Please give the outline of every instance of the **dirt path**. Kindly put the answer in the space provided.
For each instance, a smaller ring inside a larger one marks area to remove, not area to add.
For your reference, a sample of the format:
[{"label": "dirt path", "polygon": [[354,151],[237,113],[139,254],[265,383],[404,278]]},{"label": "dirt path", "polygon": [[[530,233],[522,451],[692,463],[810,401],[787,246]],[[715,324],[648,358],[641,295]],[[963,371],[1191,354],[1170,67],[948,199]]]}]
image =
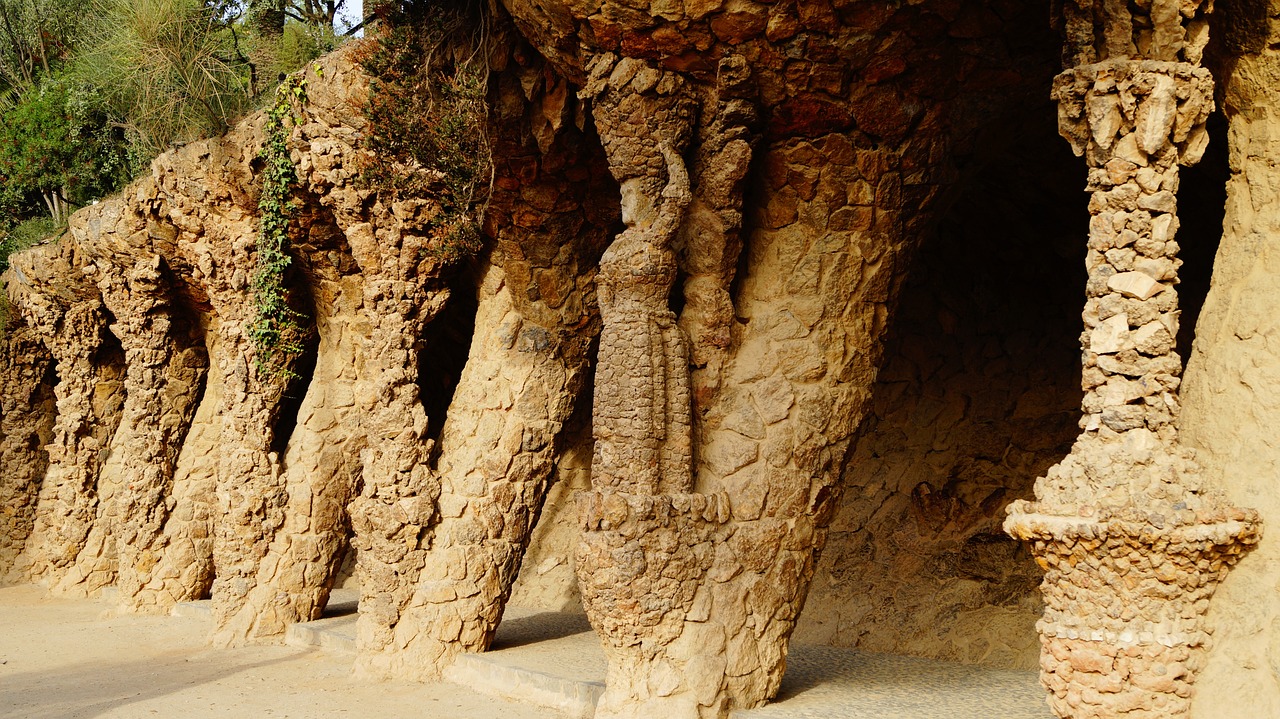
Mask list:
[{"label": "dirt path", "polygon": [[47,599],[38,587],[0,587],[0,717],[7,719],[104,719],[232,717],[262,719],[360,718],[493,719],[561,719],[557,713],[484,696],[451,684],[366,683],[350,679],[350,659],[291,647],[258,647],[218,651],[206,647],[207,622],[192,618],[120,615],[99,602]]}]

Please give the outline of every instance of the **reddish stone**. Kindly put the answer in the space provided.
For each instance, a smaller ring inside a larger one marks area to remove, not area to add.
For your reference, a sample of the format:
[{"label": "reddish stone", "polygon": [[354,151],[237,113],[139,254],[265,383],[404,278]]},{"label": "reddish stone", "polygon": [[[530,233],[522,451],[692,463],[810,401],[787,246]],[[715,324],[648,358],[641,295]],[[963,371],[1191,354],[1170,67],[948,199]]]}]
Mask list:
[{"label": "reddish stone", "polygon": [[739,11],[733,11],[720,14],[711,20],[711,29],[715,36],[724,42],[732,45],[739,44],[760,36],[766,29],[768,18],[763,12],[756,13]]},{"label": "reddish stone", "polygon": [[807,137],[818,137],[828,133],[845,131],[854,126],[854,118],[846,104],[836,102],[820,97],[806,94],[785,101],[773,110],[767,124],[769,134],[775,136],[801,135]]},{"label": "reddish stone", "polygon": [[806,29],[827,34],[835,34],[839,27],[839,21],[828,0],[808,0],[797,5],[800,21]]},{"label": "reddish stone", "polygon": [[771,42],[777,43],[788,39],[796,35],[800,28],[795,11],[794,3],[787,2],[776,5],[770,14],[766,31],[766,38]]},{"label": "reddish stone", "polygon": [[624,31],[620,38],[620,51],[622,56],[654,60],[658,59],[661,54],[651,33],[645,32],[634,32]]},{"label": "reddish stone", "polygon": [[692,52],[694,49],[689,40],[672,25],[663,25],[653,31],[651,37],[654,46],[664,55],[679,55]]},{"label": "reddish stone", "polygon": [[853,117],[858,128],[864,132],[877,137],[892,145],[898,144],[906,135],[912,122],[919,113],[920,109],[918,105],[908,105],[896,90],[889,86],[877,86],[870,88],[860,97],[853,101]]},{"label": "reddish stone", "polygon": [[847,67],[843,64],[814,63],[810,73],[809,87],[837,97],[845,95]]},{"label": "reddish stone", "polygon": [[881,56],[873,59],[860,75],[861,79],[869,85],[873,85],[902,74],[907,68],[906,60],[897,56]]},{"label": "reddish stone", "polygon": [[601,51],[617,51],[623,29],[618,25],[600,15],[590,17],[589,22],[594,38],[595,44]]},{"label": "reddish stone", "polygon": [[678,72],[684,73],[693,77],[710,81],[714,80],[717,67],[713,57],[694,50],[682,54],[665,56],[662,61],[662,66],[667,69]]}]

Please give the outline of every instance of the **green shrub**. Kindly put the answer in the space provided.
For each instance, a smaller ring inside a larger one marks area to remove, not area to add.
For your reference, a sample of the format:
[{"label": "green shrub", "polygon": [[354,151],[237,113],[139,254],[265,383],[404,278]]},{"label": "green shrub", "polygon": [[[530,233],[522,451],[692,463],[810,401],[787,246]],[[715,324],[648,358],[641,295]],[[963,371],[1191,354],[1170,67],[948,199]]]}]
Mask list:
[{"label": "green shrub", "polygon": [[201,0],[97,0],[98,23],[78,65],[80,72],[105,93],[135,146],[135,160],[149,159],[174,143],[223,133],[249,105],[251,92],[248,61],[241,50],[230,20]]},{"label": "green shrub", "polygon": [[50,218],[36,218],[19,224],[8,231],[0,234],[0,272],[7,270],[9,265],[9,258],[12,254],[28,248],[60,233],[65,225],[54,221]]}]

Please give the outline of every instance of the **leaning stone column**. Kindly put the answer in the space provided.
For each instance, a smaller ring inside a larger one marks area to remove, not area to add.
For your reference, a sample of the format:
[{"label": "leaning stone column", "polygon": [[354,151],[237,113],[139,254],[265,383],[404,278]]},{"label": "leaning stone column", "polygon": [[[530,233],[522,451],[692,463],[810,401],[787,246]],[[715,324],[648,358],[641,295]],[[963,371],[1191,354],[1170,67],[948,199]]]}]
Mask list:
[{"label": "leaning stone column", "polygon": [[708,673],[690,665],[697,657],[671,651],[693,610],[694,596],[715,556],[715,535],[730,513],[726,496],[692,494],[692,426],[687,342],[667,302],[677,269],[671,244],[692,199],[682,154],[691,136],[695,103],[682,78],[635,60],[603,55],[593,61],[586,92],[595,96],[594,116],[614,175],[622,187],[623,220],[627,227],[602,256],[597,284],[603,323],[594,396],[592,490],[578,497],[582,533],[577,551],[578,576],[587,615],[602,637],[609,662],[609,680],[596,717],[697,717],[700,693],[690,682]]},{"label": "leaning stone column", "polygon": [[102,587],[114,578],[114,571],[107,571],[105,577],[73,574],[99,520],[101,498],[99,477],[118,418],[118,388],[110,375],[115,368],[103,363],[106,322],[101,301],[96,297],[66,301],[55,300],[38,290],[23,286],[11,292],[27,323],[39,334],[55,359],[59,380],[55,388],[57,411],[53,440],[47,447],[50,463],[41,488],[34,526],[15,568],[29,580],[73,594],[81,593],[80,584]]},{"label": "leaning stone column", "polygon": [[1036,483],[1036,502],[1017,502],[1010,506],[1005,531],[1028,542],[1046,574],[1042,587],[1046,608],[1038,627],[1042,641],[1041,677],[1056,716],[1075,719],[1118,716],[1169,719],[1186,716],[1210,631],[1203,618],[1216,585],[1241,554],[1258,541],[1257,513],[1236,508],[1201,488],[1200,469],[1191,450],[1180,444],[1177,431],[1181,362],[1173,348],[1178,326],[1176,212],[1179,165],[1197,162],[1208,142],[1204,124],[1213,108],[1212,77],[1198,62],[1206,40],[1208,3],[1155,0],[1144,13],[1131,15],[1125,3],[1066,2],[1068,56],[1076,65],[1054,81],[1061,132],[1089,163],[1090,225],[1083,351],[1083,432],[1069,455]]},{"label": "leaning stone column", "polygon": [[38,494],[48,461],[44,446],[49,442],[53,418],[52,391],[45,379],[52,360],[33,330],[11,317],[0,339],[0,581],[9,572],[34,526]]},{"label": "leaning stone column", "polygon": [[204,353],[172,306],[172,289],[162,273],[159,256],[138,260],[132,268],[107,267],[99,273],[98,287],[115,318],[112,328],[124,347],[126,364],[125,400],[120,427],[113,442],[121,475],[118,501],[117,582],[120,604],[133,611],[166,612],[180,599],[160,593],[167,581],[178,577],[178,567],[169,568],[172,577],[154,573],[164,553],[168,538],[163,531],[173,507],[174,470],[198,399],[200,381],[206,364]]}]

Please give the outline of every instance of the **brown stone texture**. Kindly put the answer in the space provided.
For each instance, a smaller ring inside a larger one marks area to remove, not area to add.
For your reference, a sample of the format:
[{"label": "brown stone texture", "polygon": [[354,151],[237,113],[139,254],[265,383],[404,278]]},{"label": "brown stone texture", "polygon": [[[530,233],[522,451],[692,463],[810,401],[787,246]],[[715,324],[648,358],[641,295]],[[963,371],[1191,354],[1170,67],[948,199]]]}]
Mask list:
[{"label": "brown stone texture", "polygon": [[5,469],[0,475],[0,574],[0,582],[5,580],[33,528],[41,482],[48,464],[48,457],[44,447],[51,441],[54,398],[49,376],[52,365],[52,358],[35,333],[14,317],[10,317],[0,340],[0,453]]},{"label": "brown stone texture", "polygon": [[152,572],[165,550],[164,528],[168,520],[176,462],[190,425],[207,360],[190,323],[189,314],[174,311],[172,290],[162,273],[159,256],[139,260],[133,267],[103,269],[98,284],[105,302],[115,319],[110,330],[120,339],[125,353],[125,398],[121,422],[113,442],[113,453],[120,456],[115,471],[119,473],[121,487],[117,502],[116,542],[119,555],[116,582],[121,603],[133,609],[155,608],[165,612],[179,599],[172,594],[162,599],[153,596],[172,576],[153,576]]},{"label": "brown stone texture", "polygon": [[1204,467],[1204,483],[1240,505],[1256,507],[1269,526],[1259,545],[1224,581],[1207,615],[1216,630],[1205,668],[1197,682],[1190,715],[1197,719],[1280,715],[1280,650],[1277,639],[1275,591],[1280,578],[1280,545],[1274,528],[1280,507],[1274,481],[1278,456],[1274,434],[1278,390],[1273,321],[1280,298],[1274,272],[1277,195],[1269,190],[1277,180],[1274,134],[1277,121],[1280,57],[1274,49],[1276,7],[1274,3],[1240,3],[1222,8],[1225,39],[1242,53],[1218,75],[1223,108],[1229,121],[1228,141],[1230,176],[1223,236],[1214,261],[1212,285],[1198,324],[1183,390],[1182,440],[1195,450]]},{"label": "brown stone texture", "polygon": [[69,595],[87,595],[115,580],[114,503],[118,480],[99,481],[99,470],[109,461],[113,436],[120,421],[123,389],[120,346],[107,331],[108,317],[91,279],[82,271],[77,251],[69,245],[45,245],[25,254],[23,260],[32,264],[14,263],[19,281],[7,283],[11,301],[27,325],[40,336],[55,361],[58,380],[55,389],[57,412],[52,442],[46,446],[50,463],[41,485],[35,523],[15,567],[22,577]]},{"label": "brown stone texture", "polygon": [[599,153],[570,122],[577,104],[564,79],[555,76],[527,49],[519,46],[494,80],[495,114],[490,118],[495,166],[494,190],[486,219],[486,233],[497,241],[488,262],[480,266],[471,347],[440,433],[434,473],[440,483],[439,510],[431,548],[395,626],[393,644],[363,652],[362,665],[366,670],[417,678],[435,678],[459,651],[485,651],[494,635],[550,484],[561,432],[586,384],[588,352],[599,322],[595,304],[594,266],[616,216],[608,204],[616,192]]},{"label": "brown stone texture", "polygon": [[[885,362],[876,379],[870,410],[857,432],[851,458],[841,476],[842,494],[793,641],[805,644],[827,644],[1004,667],[1037,668],[1040,654],[1034,626],[1042,611],[1038,590],[1041,574],[1027,549],[1000,531],[1007,502],[1032,496],[1033,479],[1066,454],[1077,433],[1081,395],[1078,354],[1079,288],[1084,278],[1078,207],[1056,199],[1078,197],[1078,162],[1059,139],[1048,99],[991,124],[981,154],[964,174],[912,265],[886,335]],[[991,232],[990,217],[1000,216],[1002,232]]]},{"label": "brown stone texture", "polygon": [[1069,455],[1036,482],[1036,501],[1011,504],[1005,531],[1028,543],[1046,575],[1042,587],[1046,613],[1037,625],[1042,641],[1041,675],[1053,711],[1059,717],[1186,717],[1211,630],[1204,621],[1210,598],[1227,571],[1259,539],[1258,512],[1236,508],[1203,486],[1201,466],[1177,437],[1181,360],[1174,350],[1178,327],[1177,196],[1180,166],[1198,163],[1208,143],[1207,119],[1213,108],[1213,78],[1199,63],[1206,36],[1198,34],[1204,20],[1191,3],[1182,14],[1159,2],[1140,9],[1098,4],[1100,33],[1084,35],[1075,5],[1064,5],[1068,63],[1076,63],[1053,82],[1061,133],[1089,164],[1090,216],[1083,346],[1081,435]]},{"label": "brown stone texture", "polygon": [[256,362],[244,326],[253,317],[248,291],[256,232],[256,201],[247,191],[256,149],[261,143],[261,115],[218,139],[190,144],[153,162],[152,172],[160,219],[177,230],[169,262],[182,267],[218,319],[215,327],[217,352],[210,359],[223,383],[216,456],[217,497],[213,552],[216,577],[212,588],[215,644],[228,647],[277,630],[277,626],[258,627],[259,618],[245,603],[257,580],[257,570],[282,522],[286,497],[279,454],[273,443],[286,378],[268,373]]},{"label": "brown stone texture", "polygon": [[[1006,666],[1040,665],[1052,708],[1060,717],[1185,717],[1197,681],[1251,717],[1276,713],[1270,628],[1275,580],[1269,545],[1246,561],[1207,616],[1213,589],[1259,536],[1257,515],[1230,502],[1271,510],[1267,331],[1272,59],[1264,41],[1226,68],[1233,141],[1230,222],[1185,393],[1179,355],[1179,170],[1204,154],[1215,97],[1205,55],[1210,2],[1069,0],[1054,5],[1069,70],[1053,80],[1060,48],[1039,4],[1002,0],[834,2],[506,0],[481,38],[449,38],[488,59],[488,141],[494,173],[484,201],[483,251],[449,266],[437,244],[443,177],[429,167],[404,167],[420,196],[363,183],[369,81],[358,68],[359,42],[305,69],[309,97],[288,140],[298,174],[286,285],[308,333],[289,375],[264,370],[249,339],[264,115],[250,114],[226,135],[173,148],[122,194],[76,213],[64,237],[15,256],[5,280],[17,318],[0,347],[0,570],[78,595],[116,584],[126,610],[164,612],[177,602],[212,595],[217,645],[280,641],[290,624],[319,617],[347,562],[360,588],[356,672],[375,677],[435,679],[460,652],[485,651],[510,600],[587,612],[611,663],[599,718],[719,719],[777,694],[792,639]],[[1017,142],[1052,143],[1035,119],[1055,126],[1087,165],[1088,209],[1057,201],[1059,160]],[[1213,624],[1237,624],[1209,654]]]},{"label": "brown stone texture", "polygon": [[[363,197],[351,190],[360,157],[358,138],[365,124],[357,109],[369,90],[364,76],[344,57],[330,57],[307,69],[308,99],[302,122],[293,128],[291,149],[300,180],[300,210],[291,220],[292,250],[298,260],[298,281],[305,286],[306,312],[315,331],[314,345],[298,360],[300,379],[289,392],[301,401],[284,404],[281,419],[290,425],[273,439],[279,450],[282,523],[272,535],[245,601],[245,613],[254,617],[257,634],[278,639],[289,624],[320,618],[348,547],[351,527],[347,509],[360,479],[360,456],[366,445],[359,398],[360,373],[366,359],[364,342],[369,330],[360,266],[354,261],[347,231]],[[386,222],[391,210],[378,204],[366,214]]]},{"label": "brown stone texture", "polygon": [[[585,530],[577,548],[583,600],[611,655],[611,680],[600,710],[607,716],[720,716],[735,707],[759,705],[778,690],[789,640],[835,505],[853,434],[867,407],[897,289],[942,185],[951,179],[950,153],[971,139],[973,112],[989,113],[1003,101],[986,94],[997,73],[983,62],[1019,52],[1002,34],[1001,18],[985,8],[869,9],[755,5],[689,7],[508,3],[523,32],[596,100],[594,117],[622,188],[624,217],[632,220],[616,246],[629,284],[612,343],[607,279],[601,279],[604,325],[596,384],[594,492],[579,503]],[[679,175],[689,171],[691,198],[714,198],[716,185],[734,187],[734,172],[714,178],[698,154],[715,132],[738,132],[740,154],[750,148],[755,169],[742,207],[745,256],[737,260],[732,206],[723,206],[709,223],[710,199],[683,204]],[[688,340],[665,331],[663,291],[668,273],[661,237],[680,211],[679,270],[684,273],[679,324],[693,339],[691,378],[683,379],[671,360],[671,345]],[[691,388],[694,481],[689,495],[677,471],[684,428],[682,386]],[[676,163],[668,149],[683,146],[680,97],[698,104],[691,149]],[[613,619],[652,603],[652,630],[640,631]],[[709,544],[716,550],[709,562],[699,551],[670,552],[675,544]],[[969,82],[972,104],[946,105]],[[724,495],[731,506],[727,521],[711,510]],[[1027,76],[1046,78],[1045,65],[1031,63]],[[1011,26],[1027,17],[1004,5]],[[644,404],[603,397],[616,391],[620,397],[645,397]],[[731,298],[733,322],[723,323],[725,298]],[[737,98],[748,99],[747,112],[728,109]],[[1005,65],[1004,86],[1022,80]],[[655,388],[644,392],[626,391],[631,382]],[[913,55],[926,44],[941,51]],[[762,139],[753,144],[756,114]],[[612,248],[601,263],[608,275]]]}]

